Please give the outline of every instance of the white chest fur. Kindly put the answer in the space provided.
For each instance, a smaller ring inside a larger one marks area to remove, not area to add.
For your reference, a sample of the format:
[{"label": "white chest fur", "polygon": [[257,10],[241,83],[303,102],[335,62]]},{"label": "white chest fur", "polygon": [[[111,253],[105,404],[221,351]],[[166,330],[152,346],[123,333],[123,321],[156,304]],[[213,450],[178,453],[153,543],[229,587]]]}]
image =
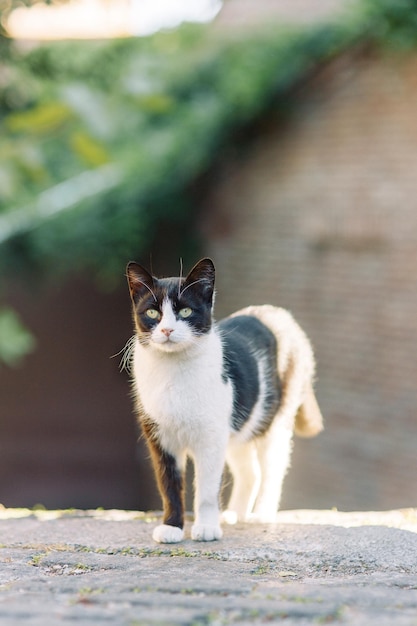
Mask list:
[{"label": "white chest fur", "polygon": [[229,422],[232,411],[233,393],[230,383],[225,383],[222,379],[222,345],[217,333],[214,329],[207,335],[199,338],[196,345],[192,348],[182,352],[166,353],[149,346],[143,346],[136,342],[134,357],[134,369],[135,387],[144,411],[158,426],[161,443],[168,451],[177,452],[182,449],[195,450],[199,448],[204,440],[219,437],[223,439],[229,431]]}]

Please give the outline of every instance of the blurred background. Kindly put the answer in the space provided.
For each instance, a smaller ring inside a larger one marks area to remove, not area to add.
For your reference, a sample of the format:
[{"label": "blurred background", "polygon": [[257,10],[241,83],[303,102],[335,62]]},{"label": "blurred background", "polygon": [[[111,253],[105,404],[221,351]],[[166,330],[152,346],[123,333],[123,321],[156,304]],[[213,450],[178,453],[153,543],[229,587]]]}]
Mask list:
[{"label": "blurred background", "polygon": [[295,440],[293,463],[284,487],[283,508],[387,509],[417,505],[417,13],[414,0],[170,0],[84,0],[48,3],[0,0],[0,504],[12,506],[149,509],[160,506],[147,456],[136,425],[127,373],[119,371],[120,351],[132,333],[130,306],[124,273],[127,260],[135,259],[166,275],[178,274],[181,257],[187,270],[200,256],[211,255],[217,267],[217,318],[249,304],[268,302],[291,310],[312,340],[317,356],[317,394],[327,428],[316,440]]}]

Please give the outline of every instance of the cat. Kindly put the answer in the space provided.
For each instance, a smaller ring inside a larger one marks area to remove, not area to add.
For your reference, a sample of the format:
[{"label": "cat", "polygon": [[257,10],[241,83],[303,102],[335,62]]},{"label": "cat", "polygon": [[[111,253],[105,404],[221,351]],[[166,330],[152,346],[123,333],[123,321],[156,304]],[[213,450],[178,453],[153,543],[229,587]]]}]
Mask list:
[{"label": "cat", "polygon": [[184,539],[184,474],[187,457],[192,459],[195,472],[194,501],[194,521],[191,531],[192,540],[210,541],[222,538],[220,519],[219,496],[225,461],[233,476],[233,486],[228,508],[222,515],[226,522],[248,521],[273,522],[280,502],[282,483],[290,461],[293,432],[303,436],[315,436],[322,428],[322,417],[313,390],[315,364],[312,349],[305,334],[287,311],[270,305],[250,306],[217,323],[213,319],[215,268],[211,259],[205,257],[195,265],[186,277],[157,278],[135,262],[129,263],[126,270],[132,303],[135,334],[132,347],[131,366],[138,418],[149,449],[163,505],[163,522],[153,530],[153,540],[162,543],[176,543]]}]

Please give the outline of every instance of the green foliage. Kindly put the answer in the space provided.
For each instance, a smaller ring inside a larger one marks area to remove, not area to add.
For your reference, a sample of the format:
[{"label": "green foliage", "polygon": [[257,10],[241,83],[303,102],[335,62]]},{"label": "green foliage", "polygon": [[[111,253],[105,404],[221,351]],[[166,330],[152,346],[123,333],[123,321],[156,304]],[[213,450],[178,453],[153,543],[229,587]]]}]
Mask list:
[{"label": "green foliage", "polygon": [[417,17],[416,4],[414,0],[363,0],[362,6],[363,16],[365,21],[368,25],[370,38],[375,41],[384,46],[402,50],[407,50],[417,46]]},{"label": "green foliage", "polygon": [[35,340],[33,336],[22,324],[15,312],[10,309],[0,309],[0,367],[2,362],[9,366],[17,366],[21,362],[22,358],[32,351],[35,346]]},{"label": "green foliage", "polygon": [[[234,132],[268,106],[275,95],[286,90],[324,55],[332,54],[339,44],[331,29],[306,33],[271,30],[259,36],[230,42],[221,40],[202,27],[188,27],[144,39],[131,39],[109,42],[62,42],[40,47],[21,57],[16,64],[23,83],[27,77],[36,83],[35,98],[22,93],[13,111],[4,113],[1,130],[5,140],[0,159],[0,225],[0,259],[5,272],[12,266],[36,266],[45,271],[92,268],[102,276],[120,275],[126,259],[145,251],[159,222],[186,220],[193,208],[186,191],[188,185],[206,169]],[[85,180],[105,179],[106,184],[90,185],[83,192],[80,175],[85,173]],[[110,166],[117,174],[110,180],[106,178]]]},{"label": "green foliage", "polygon": [[161,220],[184,225],[194,210],[188,188],[209,166],[236,134],[270,107],[286,112],[292,88],[303,80],[314,68],[363,38],[380,45],[384,42],[404,47],[416,43],[417,19],[413,0],[363,0],[354,12],[335,23],[305,28],[284,28],[272,25],[253,35],[223,39],[209,27],[187,27],[141,39],[126,39],[107,42],[59,42],[39,47],[24,55],[13,49],[8,77],[0,99],[0,132],[3,140],[0,155],[0,262],[3,272],[37,267],[41,272],[88,270],[111,282],[115,276],[121,276],[126,259],[145,253]]},{"label": "green foliage", "polygon": [[65,103],[57,102],[48,102],[34,107],[28,110],[12,113],[5,119],[5,128],[13,134],[25,133],[43,136],[55,132],[67,122],[71,117],[71,110]]}]

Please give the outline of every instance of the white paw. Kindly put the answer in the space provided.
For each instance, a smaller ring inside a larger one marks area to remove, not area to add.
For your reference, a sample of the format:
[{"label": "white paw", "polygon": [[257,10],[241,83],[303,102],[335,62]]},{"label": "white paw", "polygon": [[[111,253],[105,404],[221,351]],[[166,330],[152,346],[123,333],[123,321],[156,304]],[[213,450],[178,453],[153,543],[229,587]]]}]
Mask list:
[{"label": "white paw", "polygon": [[184,532],[181,528],[163,524],[156,527],[153,532],[152,536],[155,541],[159,543],[177,543],[181,541],[184,537]]},{"label": "white paw", "polygon": [[235,525],[238,521],[238,515],[236,511],[232,510],[226,510],[222,512],[221,517],[222,521],[230,525]]},{"label": "white paw", "polygon": [[192,526],[191,535],[192,539],[198,541],[211,541],[221,539],[223,534],[220,525],[213,525],[195,524]]}]

